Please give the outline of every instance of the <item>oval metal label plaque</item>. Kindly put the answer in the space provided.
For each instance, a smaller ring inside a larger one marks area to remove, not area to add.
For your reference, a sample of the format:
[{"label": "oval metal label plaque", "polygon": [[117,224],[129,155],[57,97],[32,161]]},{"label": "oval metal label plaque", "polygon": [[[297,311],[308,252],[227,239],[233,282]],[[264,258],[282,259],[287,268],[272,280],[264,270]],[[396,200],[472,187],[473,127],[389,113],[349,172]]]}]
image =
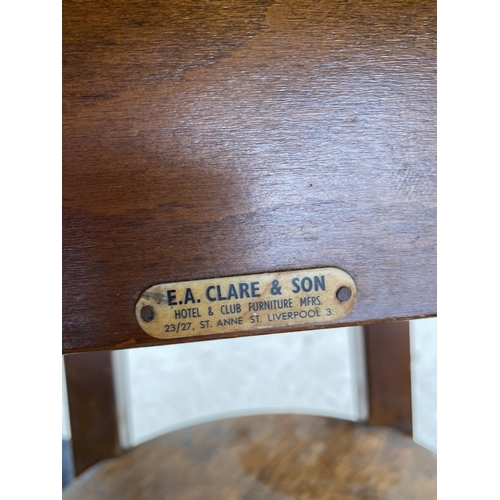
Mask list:
[{"label": "oval metal label plaque", "polygon": [[315,269],[230,277],[154,285],[146,290],[141,296],[136,306],[136,317],[143,330],[153,337],[164,339],[239,332],[252,332],[299,325],[308,326],[330,324],[347,315],[353,307],[356,297],[356,285],[348,273],[336,268]]}]

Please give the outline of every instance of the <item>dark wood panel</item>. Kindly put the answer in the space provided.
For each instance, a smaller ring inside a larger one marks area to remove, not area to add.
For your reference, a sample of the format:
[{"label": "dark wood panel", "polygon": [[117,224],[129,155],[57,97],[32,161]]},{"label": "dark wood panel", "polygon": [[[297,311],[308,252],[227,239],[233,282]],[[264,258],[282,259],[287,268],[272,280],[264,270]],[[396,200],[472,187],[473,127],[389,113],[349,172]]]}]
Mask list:
[{"label": "dark wood panel", "polygon": [[64,356],[71,430],[71,439],[73,455],[74,472],[77,476],[101,460],[118,456],[121,452],[119,437],[117,411],[113,374],[111,352],[106,351],[66,355]]},{"label": "dark wood panel", "polygon": [[403,322],[368,325],[365,329],[365,346],[367,365],[369,404],[369,424],[376,426],[390,426],[412,435],[412,410],[409,323]]},{"label": "dark wood panel", "polygon": [[356,307],[338,325],[427,316],[436,314],[435,227],[435,119],[435,1],[366,0],[315,2],[297,0],[269,1],[71,1],[63,1],[63,352],[169,343],[147,336],[135,322],[134,305],[142,291],[157,283],[295,269],[334,266],[345,270],[357,280],[358,296]]},{"label": "dark wood panel", "polygon": [[118,459],[100,465],[77,480],[63,494],[63,499],[144,500],[160,498],[191,500],[241,500],[245,499],[276,500],[292,499],[341,500],[436,499],[436,455],[412,442],[411,438],[391,429],[378,429],[329,418],[297,415],[264,415],[223,420],[184,429],[165,435],[139,446]]}]

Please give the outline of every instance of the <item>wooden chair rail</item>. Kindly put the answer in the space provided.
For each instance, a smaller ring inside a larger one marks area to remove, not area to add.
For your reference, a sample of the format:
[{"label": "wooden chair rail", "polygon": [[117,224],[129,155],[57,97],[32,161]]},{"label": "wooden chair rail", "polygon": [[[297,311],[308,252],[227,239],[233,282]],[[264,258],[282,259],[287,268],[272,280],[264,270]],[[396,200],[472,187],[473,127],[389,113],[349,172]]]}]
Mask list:
[{"label": "wooden chair rail", "polygon": [[174,0],[156,2],[64,0],[63,13],[63,353],[172,343],[148,336],[138,325],[133,310],[141,293],[154,284],[294,269],[337,267],[346,270],[355,280],[359,296],[352,312],[332,327],[436,315],[435,226],[436,207],[435,132],[435,2],[430,0],[276,1],[239,0],[190,2]]}]

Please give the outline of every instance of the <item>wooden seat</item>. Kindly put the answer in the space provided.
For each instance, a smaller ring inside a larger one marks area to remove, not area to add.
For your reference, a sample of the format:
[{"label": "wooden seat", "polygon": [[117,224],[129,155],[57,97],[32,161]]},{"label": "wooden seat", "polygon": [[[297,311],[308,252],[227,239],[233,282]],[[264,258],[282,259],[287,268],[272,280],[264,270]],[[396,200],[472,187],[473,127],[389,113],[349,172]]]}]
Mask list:
[{"label": "wooden seat", "polygon": [[[269,1],[161,0],[156,2],[63,0],[63,354],[84,353],[288,331],[390,322],[436,315],[436,240],[435,47],[436,9],[435,0]],[[179,431],[145,444],[82,475],[65,493],[65,498],[327,499],[432,498],[435,494],[435,456],[394,430],[370,428],[319,417],[267,416],[221,421]],[[314,270],[323,267],[350,275],[356,295],[347,290],[353,308],[337,320],[325,308],[319,322],[268,323],[255,328],[206,330],[209,320],[207,305],[198,331],[169,330],[169,336],[153,334],[145,327],[155,311],[136,314],[141,294],[157,285],[260,274]],[[88,373],[94,388],[112,393],[113,383],[100,383],[93,367]],[[99,459],[119,453],[115,431]],[[87,405],[91,415],[112,399],[103,397],[104,405]],[[73,381],[84,377],[85,370],[74,370]],[[385,365],[401,360],[394,356]]]},{"label": "wooden seat", "polygon": [[143,500],[158,499],[181,500],[277,500],[292,499],[341,500],[383,500],[389,499],[428,500],[436,497],[436,455],[417,445],[407,436],[393,429],[369,427],[331,418],[299,415],[260,415],[220,420],[179,430],[149,441],[115,459],[103,462],[81,475],[63,495],[64,500]]}]

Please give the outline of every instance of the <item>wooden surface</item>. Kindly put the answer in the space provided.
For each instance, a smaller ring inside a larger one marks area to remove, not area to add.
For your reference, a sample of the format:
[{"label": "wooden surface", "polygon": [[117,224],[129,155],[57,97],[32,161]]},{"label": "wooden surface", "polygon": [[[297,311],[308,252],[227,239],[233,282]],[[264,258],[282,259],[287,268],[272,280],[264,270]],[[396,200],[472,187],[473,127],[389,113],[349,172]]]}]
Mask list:
[{"label": "wooden surface", "polygon": [[73,455],[74,474],[78,475],[99,461],[112,457],[118,456],[121,452],[119,437],[116,398],[113,376],[112,361],[112,353],[108,351],[81,353],[64,356],[70,421],[71,427],[71,439]]},{"label": "wooden surface", "polygon": [[138,326],[133,309],[141,293],[154,284],[207,278],[331,266],[343,269],[355,279],[359,295],[353,311],[335,325],[360,324],[376,321],[422,317],[436,314],[435,227],[436,206],[435,93],[435,0],[338,0],[315,2],[307,0],[259,1],[252,0],[84,1],[63,1],[63,351],[113,349],[176,342],[151,338]]},{"label": "wooden surface", "polygon": [[409,322],[396,322],[390,323],[376,324],[365,326],[365,345],[367,378],[369,401],[369,424],[376,426],[390,426],[412,435],[412,409]]},{"label": "wooden surface", "polygon": [[142,500],[158,499],[181,500],[304,500],[308,499],[323,500],[431,500],[436,498],[436,456],[396,430],[358,426],[352,423],[323,417],[288,415],[272,415],[222,420],[177,431],[143,444],[119,458],[100,464],[79,477],[63,494],[63,500]]}]

